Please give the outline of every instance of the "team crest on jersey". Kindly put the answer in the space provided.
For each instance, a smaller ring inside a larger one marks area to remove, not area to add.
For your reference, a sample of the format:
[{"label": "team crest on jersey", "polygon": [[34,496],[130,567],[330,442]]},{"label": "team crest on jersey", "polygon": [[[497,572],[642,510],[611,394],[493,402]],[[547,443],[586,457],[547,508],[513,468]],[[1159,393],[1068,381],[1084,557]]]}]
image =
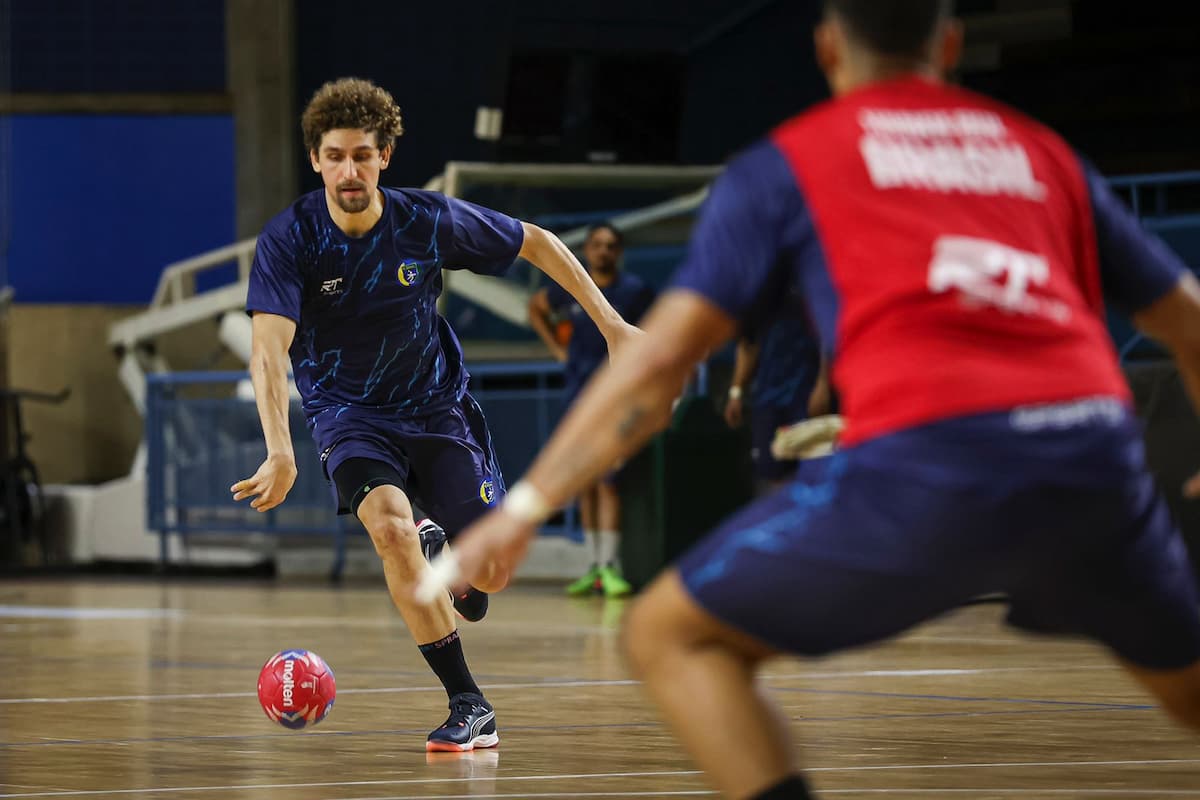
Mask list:
[{"label": "team crest on jersey", "polygon": [[405,261],[398,267],[397,276],[400,283],[407,287],[415,286],[420,281],[421,275],[421,268],[418,262]]},{"label": "team crest on jersey", "polygon": [[479,495],[481,500],[487,505],[491,505],[495,502],[496,498],[495,486],[492,480],[486,478],[481,484],[479,488]]}]

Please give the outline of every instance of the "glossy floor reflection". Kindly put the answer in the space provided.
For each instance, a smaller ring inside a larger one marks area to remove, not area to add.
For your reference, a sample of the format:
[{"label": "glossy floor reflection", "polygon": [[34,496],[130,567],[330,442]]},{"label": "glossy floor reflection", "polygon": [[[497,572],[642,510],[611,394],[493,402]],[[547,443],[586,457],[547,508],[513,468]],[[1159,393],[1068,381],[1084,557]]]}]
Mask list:
[{"label": "glossy floor reflection", "polygon": [[[424,738],[445,716],[445,697],[409,640],[381,584],[352,589],[215,581],[8,581],[0,585],[0,798],[54,797],[290,800],[480,797],[641,797],[710,795],[708,785],[660,724],[624,668],[616,639],[624,601],[569,600],[555,587],[517,587],[494,598],[488,620],[462,629],[475,676],[497,708],[500,748],[461,756],[424,753]],[[885,646],[818,661],[780,660],[763,681],[792,719],[800,757],[823,797],[950,798],[1077,798],[1200,797],[1200,740],[1171,724],[1099,649],[1085,643],[1035,640],[1004,629],[999,605],[967,607]],[[330,717],[312,730],[292,733],[270,723],[256,704],[256,672],[267,656],[289,646],[320,652],[336,672],[340,694]]]}]

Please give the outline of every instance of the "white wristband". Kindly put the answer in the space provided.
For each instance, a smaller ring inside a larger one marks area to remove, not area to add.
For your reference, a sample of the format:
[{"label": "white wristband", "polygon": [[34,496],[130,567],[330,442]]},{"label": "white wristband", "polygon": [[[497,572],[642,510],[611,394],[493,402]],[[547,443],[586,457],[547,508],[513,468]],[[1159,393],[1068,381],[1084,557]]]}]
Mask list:
[{"label": "white wristband", "polygon": [[430,604],[439,596],[450,590],[462,577],[457,558],[452,550],[444,548],[441,553],[430,562],[430,568],[424,571],[418,583],[416,594],[417,600],[423,604]]},{"label": "white wristband", "polygon": [[739,399],[743,396],[743,391],[741,387],[736,385],[730,385],[728,392],[728,397],[731,399]]},{"label": "white wristband", "polygon": [[539,490],[522,479],[508,490],[501,503],[501,507],[504,511],[522,521],[530,524],[539,525],[551,516],[554,510],[545,499]]}]

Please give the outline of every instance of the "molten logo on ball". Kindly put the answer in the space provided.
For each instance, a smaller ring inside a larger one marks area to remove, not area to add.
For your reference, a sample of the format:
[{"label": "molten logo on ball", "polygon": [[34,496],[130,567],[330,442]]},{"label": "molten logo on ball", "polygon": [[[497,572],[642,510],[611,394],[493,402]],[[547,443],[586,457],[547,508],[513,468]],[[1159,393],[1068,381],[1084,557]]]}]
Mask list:
[{"label": "molten logo on ball", "polygon": [[288,660],[284,662],[284,667],[282,677],[282,685],[283,689],[282,696],[284,708],[292,708],[294,689],[294,660]]},{"label": "molten logo on ball", "polygon": [[260,671],[258,686],[259,702],[270,720],[292,729],[298,729],[321,722],[331,709],[337,692],[333,672],[316,653],[297,649],[283,651],[271,657]]}]

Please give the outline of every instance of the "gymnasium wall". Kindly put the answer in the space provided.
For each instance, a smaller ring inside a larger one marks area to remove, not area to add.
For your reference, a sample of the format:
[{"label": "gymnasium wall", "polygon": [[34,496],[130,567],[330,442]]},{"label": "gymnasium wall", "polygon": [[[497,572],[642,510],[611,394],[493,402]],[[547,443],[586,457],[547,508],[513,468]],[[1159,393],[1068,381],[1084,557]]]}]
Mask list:
[{"label": "gymnasium wall", "polygon": [[[74,394],[63,407],[26,406],[31,452],[47,482],[95,482],[128,473],[142,426],[116,376],[117,359],[107,346],[108,325],[149,301],[164,265],[233,240],[235,210],[233,121],[225,91],[224,3],[148,3],[137,0],[4,0],[0,23],[0,90],[2,185],[0,257],[16,300],[5,321],[8,344],[7,382],[15,387],[48,390],[69,386]],[[214,339],[192,335],[164,345],[167,351],[211,350]]]}]

